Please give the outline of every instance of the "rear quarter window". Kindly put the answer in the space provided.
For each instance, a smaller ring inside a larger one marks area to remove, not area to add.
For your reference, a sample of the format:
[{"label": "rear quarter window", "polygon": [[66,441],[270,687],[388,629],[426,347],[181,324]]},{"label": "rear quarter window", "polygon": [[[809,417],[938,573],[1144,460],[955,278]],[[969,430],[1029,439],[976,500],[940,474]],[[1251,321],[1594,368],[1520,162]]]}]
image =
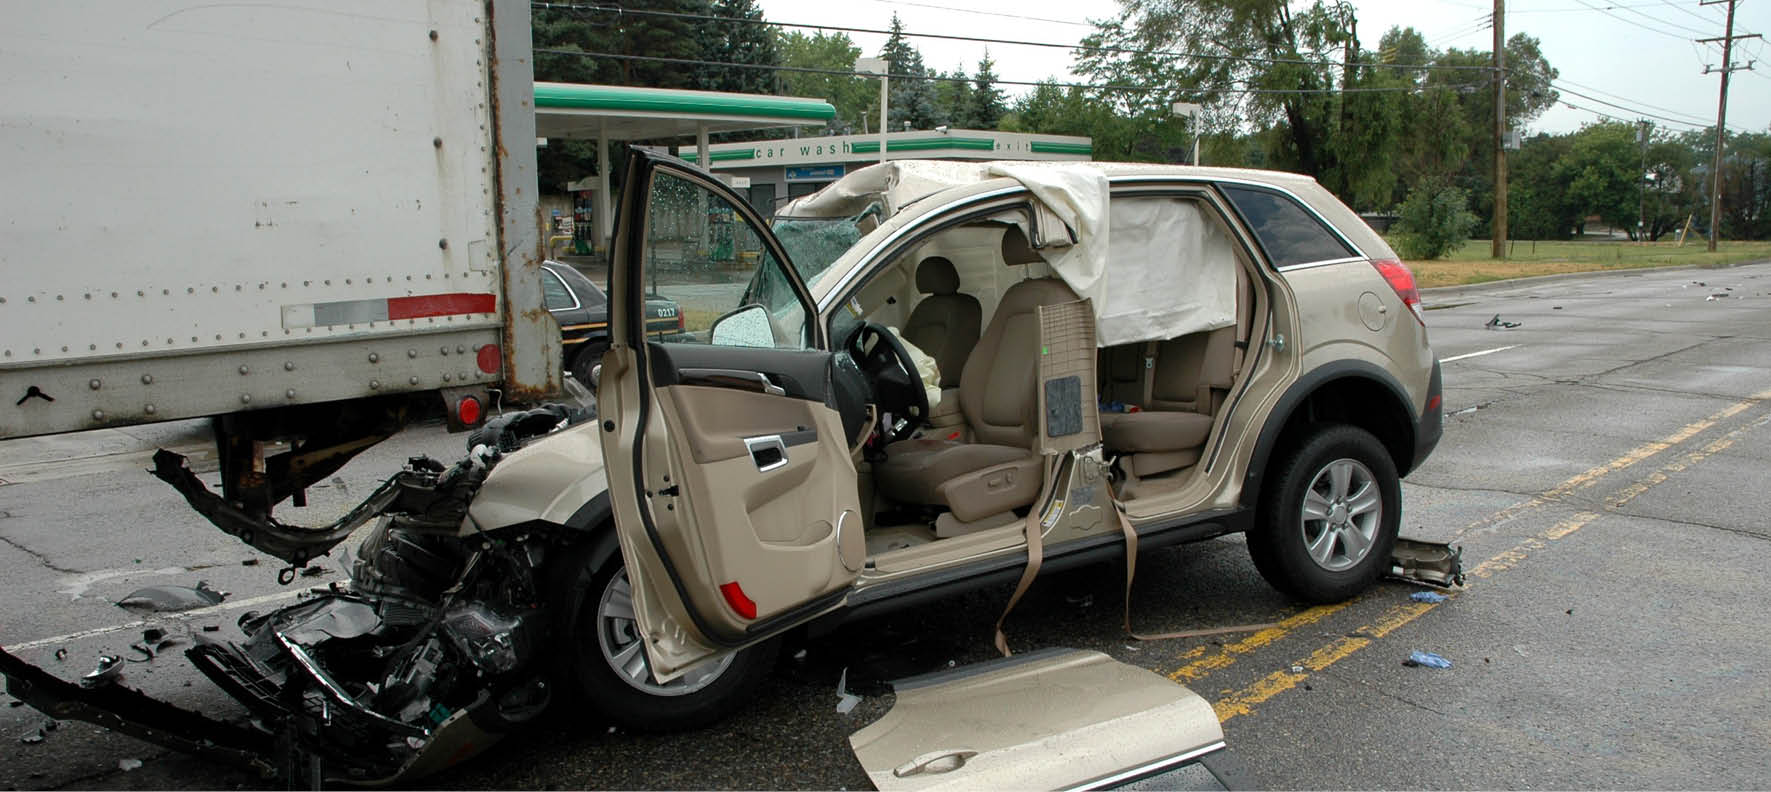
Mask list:
[{"label": "rear quarter window", "polygon": [[1358,255],[1315,216],[1287,195],[1262,189],[1228,185],[1219,187],[1253,232],[1268,258],[1274,266],[1281,267],[1353,257]]}]

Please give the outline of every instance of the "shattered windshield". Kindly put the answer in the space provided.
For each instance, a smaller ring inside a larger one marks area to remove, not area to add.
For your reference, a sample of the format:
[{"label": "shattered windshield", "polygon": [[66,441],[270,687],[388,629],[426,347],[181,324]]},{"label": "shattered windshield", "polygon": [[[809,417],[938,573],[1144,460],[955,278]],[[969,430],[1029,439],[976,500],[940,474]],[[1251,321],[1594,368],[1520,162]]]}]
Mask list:
[{"label": "shattered windshield", "polygon": [[844,218],[811,218],[777,217],[770,228],[785,250],[803,282],[809,286],[863,235],[863,222],[869,231],[876,223],[880,207],[876,204],[856,216]]}]

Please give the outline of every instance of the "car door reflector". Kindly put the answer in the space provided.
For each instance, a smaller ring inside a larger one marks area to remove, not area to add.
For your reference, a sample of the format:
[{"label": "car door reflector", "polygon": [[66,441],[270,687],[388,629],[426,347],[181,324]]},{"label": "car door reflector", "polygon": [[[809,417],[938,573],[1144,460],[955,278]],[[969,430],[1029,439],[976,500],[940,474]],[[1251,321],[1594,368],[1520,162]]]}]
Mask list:
[{"label": "car door reflector", "polygon": [[1375,259],[1370,262],[1384,278],[1397,295],[1412,312],[1419,323],[1424,327],[1424,315],[1421,301],[1412,272],[1398,259]]},{"label": "car door reflector", "polygon": [[746,619],[753,620],[757,618],[757,610],[756,603],[749,598],[742,590],[738,582],[734,581],[723,584],[719,588],[727,603],[737,614]]}]

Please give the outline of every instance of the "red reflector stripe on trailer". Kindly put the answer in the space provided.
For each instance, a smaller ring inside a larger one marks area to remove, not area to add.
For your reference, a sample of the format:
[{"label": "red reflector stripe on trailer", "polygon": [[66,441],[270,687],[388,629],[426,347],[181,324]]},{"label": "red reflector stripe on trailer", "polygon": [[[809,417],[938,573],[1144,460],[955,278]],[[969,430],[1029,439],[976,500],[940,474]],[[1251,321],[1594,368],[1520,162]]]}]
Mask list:
[{"label": "red reflector stripe on trailer", "polygon": [[282,327],[289,328],[361,324],[384,321],[473,314],[489,314],[496,311],[496,295],[480,293],[450,293],[439,294],[287,305],[281,307]]},{"label": "red reflector stripe on trailer", "polygon": [[495,295],[472,293],[441,294],[391,298],[387,300],[387,318],[393,320],[476,313],[492,313],[497,305]]}]

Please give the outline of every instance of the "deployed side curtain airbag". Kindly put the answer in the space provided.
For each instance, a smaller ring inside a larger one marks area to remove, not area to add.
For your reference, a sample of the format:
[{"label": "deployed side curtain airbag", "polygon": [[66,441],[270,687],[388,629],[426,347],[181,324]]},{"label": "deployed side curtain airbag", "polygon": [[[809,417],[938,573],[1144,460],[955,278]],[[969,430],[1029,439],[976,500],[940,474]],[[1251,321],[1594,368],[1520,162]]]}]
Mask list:
[{"label": "deployed side curtain airbag", "polygon": [[1178,197],[1120,198],[1112,203],[1107,257],[1111,263],[1105,297],[1097,314],[1100,347],[1140,341],[1171,338],[1235,325],[1237,263],[1230,240],[1221,225],[1208,218],[1197,202]]}]

